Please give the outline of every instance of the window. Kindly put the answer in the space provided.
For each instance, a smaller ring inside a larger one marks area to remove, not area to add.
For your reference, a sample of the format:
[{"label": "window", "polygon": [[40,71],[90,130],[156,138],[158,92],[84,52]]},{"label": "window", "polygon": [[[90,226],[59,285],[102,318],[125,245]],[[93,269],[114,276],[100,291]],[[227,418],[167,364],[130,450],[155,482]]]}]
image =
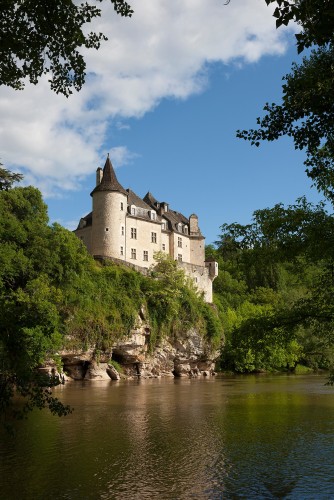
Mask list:
[{"label": "window", "polygon": [[136,259],[136,249],[131,249],[131,259],[137,260]]},{"label": "window", "polygon": [[134,215],[136,214],[136,210],[135,207],[131,207],[131,214]]},{"label": "window", "polygon": [[150,216],[151,220],[156,220],[156,213],[154,211],[150,211]]},{"label": "window", "polygon": [[151,242],[153,243],[157,243],[157,234],[156,232],[152,232],[151,235]]},{"label": "window", "polygon": [[122,212],[124,209],[124,205],[122,201],[120,204],[120,208]]},{"label": "window", "polygon": [[135,228],[131,228],[131,238],[133,239],[137,239],[137,229]]},{"label": "window", "polygon": [[163,222],[162,225],[162,229],[165,230],[166,230],[166,222]]},{"label": "window", "polygon": [[148,261],[148,251],[144,250],[143,253],[143,259],[144,261]]},{"label": "window", "polygon": [[164,252],[166,248],[165,244],[162,244],[162,249]]},{"label": "window", "polygon": [[187,234],[188,234],[188,226],[184,226],[184,233]]},{"label": "window", "polygon": [[124,256],[124,248],[122,245],[120,248],[120,255],[123,256]]},{"label": "window", "polygon": [[180,237],[178,237],[178,247],[181,248],[182,248],[182,238]]},{"label": "window", "polygon": [[178,261],[181,262],[182,262],[182,255],[180,254],[178,254]]},{"label": "window", "polygon": [[124,236],[124,226],[121,226],[121,235]]},{"label": "window", "polygon": [[104,229],[107,231],[110,229],[108,227]]}]

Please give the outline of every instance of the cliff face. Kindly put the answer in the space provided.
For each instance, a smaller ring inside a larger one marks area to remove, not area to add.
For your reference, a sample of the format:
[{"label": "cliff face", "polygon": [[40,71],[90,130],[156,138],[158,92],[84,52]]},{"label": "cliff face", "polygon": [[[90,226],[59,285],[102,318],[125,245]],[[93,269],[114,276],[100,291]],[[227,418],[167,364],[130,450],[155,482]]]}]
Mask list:
[{"label": "cliff face", "polygon": [[64,373],[71,379],[80,380],[116,380],[122,377],[115,368],[112,361],[116,361],[122,368],[122,373],[125,377],[138,378],[136,377],[148,378],[164,376],[187,377],[209,376],[214,374],[215,361],[219,358],[219,350],[213,349],[197,330],[191,329],[173,338],[164,338],[158,342],[156,347],[150,352],[149,348],[150,342],[151,329],[146,320],[145,311],[141,310],[134,327],[129,336],[118,341],[113,345],[111,351],[97,353],[93,347],[86,351],[78,351],[74,352],[64,351],[60,353],[62,360]]}]

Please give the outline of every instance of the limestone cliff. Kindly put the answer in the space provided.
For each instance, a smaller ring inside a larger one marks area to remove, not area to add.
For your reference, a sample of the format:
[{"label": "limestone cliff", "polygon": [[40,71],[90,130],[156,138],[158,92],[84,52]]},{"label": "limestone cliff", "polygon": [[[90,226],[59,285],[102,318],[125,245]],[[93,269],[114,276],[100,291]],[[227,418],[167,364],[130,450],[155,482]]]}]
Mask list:
[{"label": "limestone cliff", "polygon": [[[138,315],[135,326],[127,337],[115,342],[110,351],[98,352],[93,346],[89,350],[75,351],[63,351],[59,353],[62,360],[64,374],[71,379],[80,380],[116,380],[122,377],[138,378],[136,377],[148,378],[164,376],[189,377],[208,376],[214,374],[215,362],[219,356],[219,350],[213,348],[207,340],[194,328],[178,335],[173,338],[169,337],[161,339],[153,350],[150,350],[150,341],[151,329],[146,317],[145,311],[142,309]],[[118,373],[110,360],[116,361],[122,368],[122,374]]]}]

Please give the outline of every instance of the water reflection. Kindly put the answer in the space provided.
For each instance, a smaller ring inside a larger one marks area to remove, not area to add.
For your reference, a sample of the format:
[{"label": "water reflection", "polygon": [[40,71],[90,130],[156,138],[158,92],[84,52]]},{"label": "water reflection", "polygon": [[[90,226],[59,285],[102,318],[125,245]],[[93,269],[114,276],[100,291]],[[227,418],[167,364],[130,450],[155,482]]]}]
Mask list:
[{"label": "water reflection", "polygon": [[76,409],[71,416],[60,419],[38,412],[21,426],[14,440],[3,435],[0,459],[0,489],[3,498],[51,499],[55,498],[74,499],[215,499],[334,498],[334,389],[323,386],[324,380],[319,377],[263,377],[237,377],[202,380],[153,380],[115,383],[111,382],[77,383],[69,384],[59,390],[62,400]]}]

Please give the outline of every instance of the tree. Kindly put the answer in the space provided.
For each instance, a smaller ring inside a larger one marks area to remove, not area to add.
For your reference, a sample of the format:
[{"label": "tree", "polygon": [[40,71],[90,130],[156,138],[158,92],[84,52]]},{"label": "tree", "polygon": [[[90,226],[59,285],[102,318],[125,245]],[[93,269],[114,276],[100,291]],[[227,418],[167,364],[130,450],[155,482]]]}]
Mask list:
[{"label": "tree", "polygon": [[[0,381],[0,416],[7,422],[11,416],[23,416],[34,407],[41,408],[48,407],[54,414],[63,415],[69,412],[69,407],[62,404],[52,394],[51,389],[60,383],[59,375],[43,375],[35,369],[50,356],[52,357],[62,343],[61,328],[62,324],[61,307],[64,301],[64,291],[86,267],[87,262],[91,260],[80,241],[71,233],[58,225],[48,226],[47,209],[38,190],[32,187],[0,190]],[[20,395],[24,400],[18,413],[13,403],[14,395]]]},{"label": "tree", "polygon": [[[291,73],[284,77],[282,104],[266,104],[264,109],[267,113],[264,117],[257,119],[258,129],[244,130],[237,130],[237,137],[250,141],[252,145],[259,146],[262,140],[273,141],[284,135],[293,138],[295,149],[307,151],[305,163],[307,175],[313,180],[318,190],[323,192],[333,203],[334,199],[334,47],[333,43],[334,35],[334,8],[332,0],[279,0],[274,15],[277,19],[276,23],[278,27],[291,21],[297,22],[301,27],[301,32],[296,35],[298,53],[309,47],[315,46],[308,57],[303,58],[302,64],[293,64]],[[268,5],[275,0],[265,0]]]},{"label": "tree", "polygon": [[12,186],[15,182],[19,182],[23,179],[23,175],[18,173],[14,173],[6,169],[2,168],[0,163],[0,191],[4,190],[8,191]]},{"label": "tree", "polygon": [[315,205],[307,201],[305,197],[301,197],[292,205],[285,207],[281,202],[273,207],[255,211],[253,215],[253,223],[244,226],[234,223],[229,225],[225,224],[221,226],[222,231],[219,239],[216,243],[220,252],[224,253],[226,244],[230,249],[232,241],[236,249],[255,252],[260,251],[264,253],[271,249],[271,262],[291,261],[303,254],[312,263],[325,259],[334,259],[334,217],[327,212],[323,201]]},{"label": "tree", "polygon": [[[17,89],[24,89],[24,79],[28,78],[31,83],[36,84],[43,74],[50,74],[50,83],[51,89],[68,97],[72,93],[72,89],[80,90],[85,80],[85,61],[79,51],[81,47],[98,49],[102,41],[108,40],[102,33],[91,32],[85,35],[85,25],[89,24],[93,19],[101,15],[101,9],[86,2],[81,4],[71,0],[50,0],[46,2],[42,0],[2,0],[0,12],[0,85],[5,85]],[[127,17],[131,17],[133,13],[130,5],[124,0],[110,0],[117,14]],[[104,0],[95,0],[100,3]]]},{"label": "tree", "polygon": [[296,37],[298,53],[314,45],[322,46],[328,43],[333,43],[333,37],[334,9],[332,0],[265,0],[267,5],[273,4],[277,5],[273,15],[276,19],[276,27],[278,28],[283,25],[287,26],[291,21],[295,22],[301,27],[301,31],[295,35]]},{"label": "tree", "polygon": [[[320,366],[333,369],[334,311],[333,295],[334,291],[334,216],[327,213],[323,203],[314,206],[301,197],[294,205],[286,207],[279,203],[272,208],[254,211],[253,222],[244,227],[238,224],[223,225],[217,249],[218,255],[224,255],[224,264],[233,278],[242,284],[244,280],[247,286],[247,294],[243,290],[239,304],[234,298],[232,302],[225,289],[214,290],[218,293],[218,299],[224,308],[225,320],[228,342],[223,354],[224,362],[227,367],[241,371],[277,367],[286,364],[291,366],[300,359],[314,367]],[[228,252],[223,251],[227,245]],[[232,266],[226,266],[232,262]]]}]

